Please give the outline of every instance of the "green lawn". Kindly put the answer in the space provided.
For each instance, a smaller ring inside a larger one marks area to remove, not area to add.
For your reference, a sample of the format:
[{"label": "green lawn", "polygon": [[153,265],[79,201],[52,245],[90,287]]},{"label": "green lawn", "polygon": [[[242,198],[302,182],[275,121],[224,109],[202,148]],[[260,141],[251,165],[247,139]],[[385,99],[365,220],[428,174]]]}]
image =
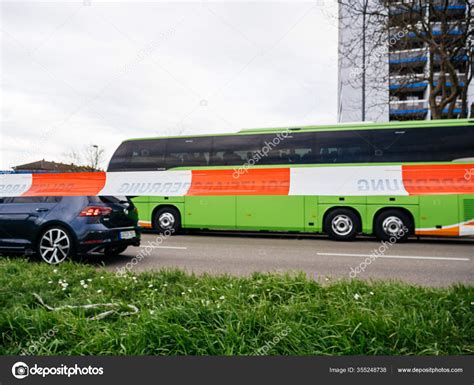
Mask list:
[{"label": "green lawn", "polygon": [[[300,275],[292,276],[256,274],[248,278],[221,276],[196,276],[177,271],[164,271],[118,277],[103,270],[76,263],[65,263],[55,267],[18,258],[0,258],[0,327],[1,335],[0,354],[83,355],[111,354],[116,355],[253,355],[257,354],[294,355],[331,355],[364,354],[372,355],[413,354],[441,355],[474,353],[473,314],[474,287],[459,286],[447,288],[425,288],[398,283],[343,281],[321,285]],[[119,303],[117,311],[100,320],[87,319],[109,309],[65,309],[50,312],[32,294],[40,295],[46,304],[53,307],[99,303]],[[129,304],[136,306],[140,312],[130,315],[123,315]],[[60,281],[68,283],[64,291]]]}]

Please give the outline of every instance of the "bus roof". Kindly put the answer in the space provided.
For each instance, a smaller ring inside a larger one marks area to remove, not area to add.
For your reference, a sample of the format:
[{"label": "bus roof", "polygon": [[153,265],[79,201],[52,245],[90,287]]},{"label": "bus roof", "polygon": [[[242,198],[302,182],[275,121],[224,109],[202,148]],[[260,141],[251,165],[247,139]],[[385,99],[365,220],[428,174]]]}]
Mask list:
[{"label": "bus roof", "polygon": [[448,119],[420,121],[402,121],[383,123],[368,122],[352,123],[342,123],[330,125],[296,126],[288,127],[266,128],[259,128],[245,129],[232,133],[222,133],[210,134],[192,135],[172,136],[154,137],[132,138],[126,141],[137,140],[145,140],[156,139],[175,138],[198,137],[236,135],[243,135],[265,133],[277,133],[284,132],[288,130],[293,132],[324,131],[339,131],[352,130],[375,129],[408,128],[427,127],[443,127],[456,126],[469,124],[474,124],[474,119]]}]

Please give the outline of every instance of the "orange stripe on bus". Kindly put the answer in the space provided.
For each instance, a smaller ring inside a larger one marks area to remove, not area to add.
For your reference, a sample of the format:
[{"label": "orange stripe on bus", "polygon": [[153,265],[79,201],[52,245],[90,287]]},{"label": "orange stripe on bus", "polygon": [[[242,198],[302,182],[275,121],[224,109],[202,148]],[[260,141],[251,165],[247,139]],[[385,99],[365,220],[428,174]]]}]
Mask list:
[{"label": "orange stripe on bus", "polygon": [[445,236],[459,236],[460,234],[460,229],[459,225],[454,227],[437,229],[424,230],[420,229],[421,230],[416,230],[415,233],[417,235],[424,235]]},{"label": "orange stripe on bus", "polygon": [[229,195],[288,195],[290,184],[290,168],[271,168],[267,169],[248,169],[241,172],[234,170],[192,170],[192,183],[187,195],[199,196],[206,195],[212,196]]},{"label": "orange stripe on bus", "polygon": [[452,194],[470,194],[474,193],[474,164],[453,164],[449,165],[402,165],[402,169],[403,183],[406,190],[410,195]]},{"label": "orange stripe on bus", "polygon": [[32,185],[30,188],[23,196],[90,196],[96,195],[104,188],[106,177],[106,172],[82,172],[80,173],[68,173],[46,174],[32,174]]}]

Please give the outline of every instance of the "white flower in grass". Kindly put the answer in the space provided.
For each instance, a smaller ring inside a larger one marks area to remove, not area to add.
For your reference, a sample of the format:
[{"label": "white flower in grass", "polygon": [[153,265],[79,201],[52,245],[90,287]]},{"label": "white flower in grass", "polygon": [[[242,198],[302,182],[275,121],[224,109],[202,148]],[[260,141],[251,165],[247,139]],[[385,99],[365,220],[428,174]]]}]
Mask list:
[{"label": "white flower in grass", "polygon": [[100,289],[96,291],[98,292],[96,293],[102,293],[102,290]]},{"label": "white flower in grass", "polygon": [[88,284],[84,284],[83,287],[84,289],[88,288]]},{"label": "white flower in grass", "polygon": [[166,287],[169,285],[166,283],[164,283],[163,286]]},{"label": "white flower in grass", "polygon": [[225,298],[225,296],[223,295],[219,297],[220,300],[224,300]]},{"label": "white flower in grass", "polygon": [[104,279],[104,276],[100,276],[100,279]]},{"label": "white flower in grass", "polygon": [[53,272],[53,273],[57,273],[58,271],[58,269],[54,269]]},{"label": "white flower in grass", "polygon": [[186,293],[185,292],[181,292],[181,295],[185,295]]},{"label": "white flower in grass", "polygon": [[354,296],[355,301],[356,300],[359,300],[361,297],[357,292]]},{"label": "white flower in grass", "polygon": [[48,281],[48,284],[52,284],[54,282],[52,281]]},{"label": "white flower in grass", "polygon": [[211,288],[212,291],[215,291],[215,288]]},{"label": "white flower in grass", "polygon": [[153,287],[153,284],[149,284],[148,287],[151,288]]},{"label": "white flower in grass", "polygon": [[80,280],[80,285],[82,285],[82,287],[85,283],[85,281],[84,280]]},{"label": "white flower in grass", "polygon": [[152,315],[156,312],[154,310],[150,310],[150,314]]},{"label": "white flower in grass", "polygon": [[370,291],[370,295],[374,295],[374,292]]},{"label": "white flower in grass", "polygon": [[188,289],[188,292],[191,293],[193,291],[190,289]]},{"label": "white flower in grass", "polygon": [[90,279],[87,279],[88,282],[92,282],[92,279],[88,278]]}]

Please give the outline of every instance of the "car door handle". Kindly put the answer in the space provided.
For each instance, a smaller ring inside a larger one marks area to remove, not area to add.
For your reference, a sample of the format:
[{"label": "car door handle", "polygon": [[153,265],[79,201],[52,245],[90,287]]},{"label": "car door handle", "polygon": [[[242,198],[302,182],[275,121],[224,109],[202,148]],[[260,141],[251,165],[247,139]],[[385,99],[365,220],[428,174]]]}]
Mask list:
[{"label": "car door handle", "polygon": [[36,212],[46,212],[50,210],[46,208],[45,208],[38,208],[37,207]]}]

